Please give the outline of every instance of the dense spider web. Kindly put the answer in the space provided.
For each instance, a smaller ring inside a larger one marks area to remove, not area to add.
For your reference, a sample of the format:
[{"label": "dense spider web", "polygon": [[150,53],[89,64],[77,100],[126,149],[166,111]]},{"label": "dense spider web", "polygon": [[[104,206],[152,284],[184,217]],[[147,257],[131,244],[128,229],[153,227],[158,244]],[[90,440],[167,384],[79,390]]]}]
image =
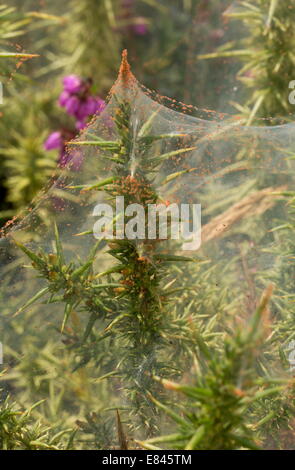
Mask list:
[{"label": "dense spider web", "polygon": [[[64,314],[64,301],[50,303],[50,293],[45,294],[26,308],[21,308],[46,286],[45,282],[30,265],[30,260],[14,242],[21,243],[35,253],[52,253],[56,252],[54,227],[56,223],[66,262],[82,263],[95,243],[93,228],[96,219],[92,214],[97,203],[110,203],[109,186],[89,188],[116,175],[129,182],[121,192],[139,203],[138,192],[142,189],[134,183],[144,179],[157,196],[157,201],[166,204],[201,204],[202,222],[202,243],[197,250],[183,252],[179,240],[162,240],[156,249],[163,256],[185,256],[196,260],[195,264],[182,262],[178,271],[168,269],[167,278],[177,286],[184,279],[193,295],[202,296],[196,290],[201,276],[206,276],[204,282],[214,287],[215,296],[226,296],[228,306],[220,310],[226,326],[231,316],[246,321],[256,307],[262,292],[270,281],[274,283],[278,299],[284,288],[282,278],[272,279],[270,273],[274,272],[286,261],[280,254],[281,238],[274,229],[288,219],[288,205],[284,195],[294,187],[295,123],[276,124],[271,120],[261,121],[261,126],[249,127],[236,117],[198,109],[155,95],[136,81],[124,57],[118,79],[110,93],[107,107],[68,147],[69,163],[38,196],[24,215],[6,227],[0,244],[1,264],[1,299],[0,338],[4,348],[4,369],[6,357],[11,357],[8,367],[13,372],[14,363],[21,364],[26,361],[26,337],[41,351],[48,340],[48,333],[59,345],[57,356],[62,348],[66,330],[61,333],[60,328]],[[124,151],[128,158],[122,163],[116,147],[89,144],[95,142],[118,142],[121,137],[117,127],[118,110],[123,102],[129,111],[128,131],[130,147]],[[114,266],[114,258],[107,253],[108,242],[104,239],[98,248],[94,264],[95,275]],[[175,306],[177,315],[181,317],[191,298],[180,294]],[[134,239],[139,257],[148,258],[145,248],[145,240]],[[82,326],[86,321],[86,313],[77,309]],[[115,363],[111,360],[105,366],[105,373],[110,372]],[[289,373],[276,361],[276,368],[285,376]],[[207,312],[207,307],[200,305],[198,313]],[[94,377],[102,373],[91,368]],[[291,336],[291,332],[286,332],[285,343]],[[276,308],[274,304],[272,315],[276,316]],[[101,320],[101,328],[105,328],[105,321]],[[143,142],[151,144],[143,149]],[[120,195],[120,186],[115,189]]]}]

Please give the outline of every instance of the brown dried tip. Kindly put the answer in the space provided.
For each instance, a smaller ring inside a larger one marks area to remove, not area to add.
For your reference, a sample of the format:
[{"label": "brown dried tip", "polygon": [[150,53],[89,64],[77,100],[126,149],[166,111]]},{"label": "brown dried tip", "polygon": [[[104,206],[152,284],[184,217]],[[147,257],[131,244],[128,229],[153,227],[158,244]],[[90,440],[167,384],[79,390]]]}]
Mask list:
[{"label": "brown dried tip", "polygon": [[133,75],[131,71],[131,68],[127,58],[128,54],[127,49],[124,49],[122,53],[122,59],[119,71],[119,79],[121,79],[125,84],[135,81],[135,77]]},{"label": "brown dried tip", "polygon": [[108,96],[109,100],[113,94],[125,92],[129,93],[136,89],[137,81],[134,75],[132,74],[130,65],[127,59],[127,50],[125,49],[122,53],[122,59],[117,80],[112,87]]}]

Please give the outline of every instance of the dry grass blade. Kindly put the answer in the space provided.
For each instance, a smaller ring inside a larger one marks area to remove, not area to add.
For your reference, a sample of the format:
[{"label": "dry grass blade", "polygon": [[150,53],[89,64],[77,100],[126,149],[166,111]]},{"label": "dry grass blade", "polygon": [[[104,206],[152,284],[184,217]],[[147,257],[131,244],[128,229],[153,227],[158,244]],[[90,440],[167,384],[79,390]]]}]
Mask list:
[{"label": "dry grass blade", "polygon": [[274,205],[279,196],[273,193],[281,191],[285,188],[281,187],[276,188],[270,187],[251,194],[245,197],[223,213],[214,218],[202,228],[202,243],[204,243],[221,236],[234,224],[242,219],[259,215],[263,213]]}]

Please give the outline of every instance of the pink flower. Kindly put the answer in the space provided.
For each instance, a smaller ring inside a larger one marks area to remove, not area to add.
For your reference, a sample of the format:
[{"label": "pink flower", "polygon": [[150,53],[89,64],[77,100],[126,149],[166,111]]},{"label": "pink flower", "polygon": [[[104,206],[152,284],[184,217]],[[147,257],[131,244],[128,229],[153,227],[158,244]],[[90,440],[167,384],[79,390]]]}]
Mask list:
[{"label": "pink flower", "polygon": [[94,97],[90,96],[87,97],[87,98],[79,103],[79,107],[76,113],[76,117],[81,121],[90,115],[94,114],[96,107],[96,101]]},{"label": "pink flower", "polygon": [[61,149],[63,146],[64,145],[63,140],[61,133],[62,132],[56,131],[52,133],[48,136],[48,137],[44,143],[44,148],[47,150],[57,149]]},{"label": "pink flower", "polygon": [[78,130],[82,130],[86,125],[87,124],[86,121],[82,120],[79,121],[79,119],[76,123],[76,127]]},{"label": "pink flower", "polygon": [[78,97],[76,96],[70,96],[66,101],[65,106],[66,110],[68,113],[68,114],[76,116],[77,112],[79,111],[80,105],[80,101]]},{"label": "pink flower", "polygon": [[[64,89],[61,93],[58,100],[59,105],[64,108],[69,115],[73,116],[76,120],[75,126],[77,130],[83,129],[91,117],[95,114],[99,114],[105,109],[106,105],[105,101],[99,97],[91,95],[91,89],[92,79],[83,79],[75,75],[65,76],[63,80]],[[78,171],[83,161],[83,156],[81,152],[76,152],[72,151],[70,154],[66,152],[66,143],[76,135],[77,131],[70,129],[64,128],[59,131],[55,131],[49,135],[44,144],[45,150],[59,149],[58,166],[64,167],[71,162],[71,167],[74,171]]]},{"label": "pink flower", "polygon": [[105,106],[105,102],[98,97],[88,96],[85,100],[81,101],[77,110],[75,113],[76,118],[77,117],[78,121],[84,121],[85,119],[86,118],[99,112],[100,113],[102,112]]},{"label": "pink flower", "polygon": [[67,102],[69,99],[71,95],[66,91],[62,91],[62,92],[59,97],[58,102],[61,107],[65,107]]},{"label": "pink flower", "polygon": [[68,75],[67,77],[66,75],[63,79],[64,90],[68,92],[69,93],[77,93],[81,91],[83,87],[83,82],[81,78],[75,75]]}]

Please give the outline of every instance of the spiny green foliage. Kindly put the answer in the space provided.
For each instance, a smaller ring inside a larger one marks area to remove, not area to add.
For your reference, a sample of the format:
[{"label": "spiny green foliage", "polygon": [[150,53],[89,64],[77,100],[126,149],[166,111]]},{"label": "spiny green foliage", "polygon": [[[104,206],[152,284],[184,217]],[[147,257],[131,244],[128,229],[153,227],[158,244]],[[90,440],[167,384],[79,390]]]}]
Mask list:
[{"label": "spiny green foliage", "polygon": [[[92,266],[99,243],[96,244],[89,254],[89,258],[86,263],[78,266],[70,261],[69,265],[65,263],[63,251],[59,238],[57,227],[55,228],[55,243],[56,253],[46,253],[42,251],[36,254],[18,242],[17,244],[32,261],[32,265],[39,273],[41,277],[45,278],[48,282],[48,286],[41,290],[30,300],[17,313],[28,307],[38,300],[46,294],[50,294],[48,303],[65,302],[65,314],[61,330],[63,331],[69,316],[74,308],[77,308],[82,301],[84,308],[87,307],[94,316],[94,322],[91,316],[92,325],[94,324],[96,315],[103,314],[103,301],[100,300],[101,295],[96,292],[108,292],[108,290],[121,285],[114,283],[93,283],[93,277]],[[88,329],[86,329],[85,336],[87,337],[88,333]],[[63,295],[57,297],[62,291]]]},{"label": "spiny green foliage", "polygon": [[271,280],[280,286],[280,290],[273,298],[273,304],[276,314],[276,321],[277,323],[273,340],[280,341],[283,347],[287,347],[295,337],[294,325],[295,319],[294,289],[295,269],[295,245],[294,241],[295,221],[295,201],[294,192],[283,193],[288,201],[288,209],[289,214],[288,221],[280,220],[280,225],[274,230],[278,237],[278,242],[275,247],[269,249],[280,255],[281,261],[276,265],[272,271],[264,274],[264,282]]},{"label": "spiny green foliage", "polygon": [[261,323],[266,310],[270,295],[269,290],[263,298],[259,307],[250,320],[248,326],[238,330],[233,337],[226,337],[222,350],[209,348],[199,335],[198,340],[200,352],[196,367],[196,384],[191,386],[157,378],[167,390],[174,391],[186,397],[186,401],[179,406],[179,410],[175,411],[164,405],[151,396],[152,401],[177,423],[178,429],[176,433],[151,439],[141,444],[148,449],[156,449],[155,443],[172,444],[176,448],[189,450],[226,449],[230,450],[242,448],[251,449],[257,449],[260,442],[260,435],[254,434],[250,418],[248,424],[245,418],[250,412],[252,405],[273,396],[278,397],[284,386],[280,385],[274,386],[275,380],[260,377],[253,372],[254,362],[263,338],[263,329]]},{"label": "spiny green foliage", "polygon": [[245,105],[235,104],[236,108],[247,117],[247,124],[250,125],[256,117],[268,118],[269,117],[284,116],[294,112],[294,107],[289,101],[289,84],[294,78],[295,55],[294,57],[295,38],[294,34],[295,6],[290,2],[274,0],[253,0],[249,2],[239,0],[235,4],[236,8],[230,9],[228,13],[228,17],[243,23],[247,32],[244,39],[223,45],[218,51],[212,54],[200,55],[199,58],[203,59],[225,57],[239,58],[245,63],[238,73],[239,80],[249,88],[250,96]]},{"label": "spiny green foliage", "polygon": [[[13,203],[14,207],[23,208],[32,201],[38,191],[46,184],[53,172],[56,166],[56,162],[54,156],[50,153],[44,151],[43,144],[46,135],[40,132],[35,117],[31,111],[19,128],[12,131],[9,136],[10,142],[10,146],[1,150],[2,155],[4,155],[4,166],[8,176],[6,184],[8,192],[7,197],[7,201]],[[20,110],[24,111],[26,107],[22,106]]]},{"label": "spiny green foliage", "polygon": [[[294,287],[295,271],[295,248],[294,241],[295,219],[295,197],[294,192],[284,192],[285,197],[289,199],[289,214],[288,223],[281,219],[281,224],[275,229],[278,236],[278,242],[275,248],[271,247],[269,251],[273,251],[280,256],[280,262],[276,264],[272,270],[267,273],[263,273],[263,280],[265,284],[270,281],[275,283],[278,287],[272,298],[273,323],[273,333],[269,341],[276,353],[276,355],[285,369],[292,376],[294,373],[289,362],[293,348],[292,343],[295,337],[295,331],[294,327],[295,321]],[[295,396],[294,379],[283,393],[271,399],[267,398],[262,402],[258,403],[255,411],[260,419],[258,421],[263,427],[263,431],[265,438],[266,448],[278,448],[285,449],[292,448],[295,425],[294,419],[295,411]],[[267,361],[263,361],[263,367],[269,367]],[[260,424],[257,425],[259,430]]]},{"label": "spiny green foliage", "polygon": [[[31,416],[33,409],[39,406],[41,403],[37,403],[29,409],[23,411],[14,403],[12,403],[9,397],[0,403],[0,450],[61,450],[66,448],[66,439],[64,439],[65,435],[70,433],[72,430],[67,430],[56,433],[49,427],[46,427]],[[68,437],[68,442],[70,442]]]},{"label": "spiny green foliage", "polygon": [[[15,8],[4,5],[0,5],[0,42],[1,48],[7,49],[5,51],[1,50],[0,55],[0,68],[1,82],[0,86],[1,98],[1,106],[8,97],[7,90],[12,74],[16,72],[23,60],[34,57],[34,54],[23,53],[16,45],[11,43],[11,41],[23,35],[32,20],[21,13]],[[7,169],[5,164],[9,159],[11,167],[23,166],[19,171],[18,175],[22,173],[24,164],[28,167],[28,162],[26,160],[28,156],[29,147],[32,146],[32,141],[27,140],[24,144],[28,151],[22,154],[25,158],[20,159],[20,155],[16,150],[14,154],[12,148],[6,148],[3,153],[3,146],[5,146],[5,141],[7,137],[7,127],[11,129],[12,125],[10,119],[8,126],[6,120],[1,112],[1,130],[5,129],[2,135],[1,144],[1,154],[8,152],[10,158],[5,159],[1,158],[0,171],[0,181],[4,179],[4,175],[6,175]],[[18,204],[24,194],[18,195],[25,188],[23,183],[17,190],[16,187],[21,181],[12,177],[8,184],[12,188],[13,196],[7,198],[9,203],[17,199]],[[7,211],[1,215],[5,218],[15,213],[12,211]],[[37,152],[40,154],[40,132],[38,135],[39,139]],[[17,76],[20,80],[24,78],[19,72]],[[16,139],[24,137],[19,134],[15,134]],[[31,190],[30,197],[34,196],[35,192]],[[40,175],[35,175],[34,179],[40,179]],[[30,165],[33,160],[29,158]],[[5,209],[9,209],[5,203]],[[36,186],[33,183],[32,189]],[[22,182],[24,183],[25,176]],[[22,159],[22,166],[20,161]]]},{"label": "spiny green foliage", "polygon": [[[9,40],[16,37],[21,36],[25,31],[24,27],[30,22],[30,18],[25,18],[20,14],[18,13],[16,8],[5,5],[0,5],[0,42],[1,46],[7,46]],[[7,55],[3,55],[3,57],[7,57]],[[10,56],[13,57],[13,52]]]},{"label": "spiny green foliage", "polygon": [[[37,56],[34,54],[30,54],[22,51],[20,46],[11,43],[11,40],[20,36],[24,35],[31,20],[31,19],[22,13],[18,12],[16,8],[7,6],[7,5],[0,5],[0,46],[7,50],[0,50],[0,75],[6,78],[12,73],[13,69],[17,69],[21,62],[20,62]],[[10,68],[8,65],[8,59],[11,59],[10,64]],[[18,65],[16,66],[16,61],[19,61]]]}]

